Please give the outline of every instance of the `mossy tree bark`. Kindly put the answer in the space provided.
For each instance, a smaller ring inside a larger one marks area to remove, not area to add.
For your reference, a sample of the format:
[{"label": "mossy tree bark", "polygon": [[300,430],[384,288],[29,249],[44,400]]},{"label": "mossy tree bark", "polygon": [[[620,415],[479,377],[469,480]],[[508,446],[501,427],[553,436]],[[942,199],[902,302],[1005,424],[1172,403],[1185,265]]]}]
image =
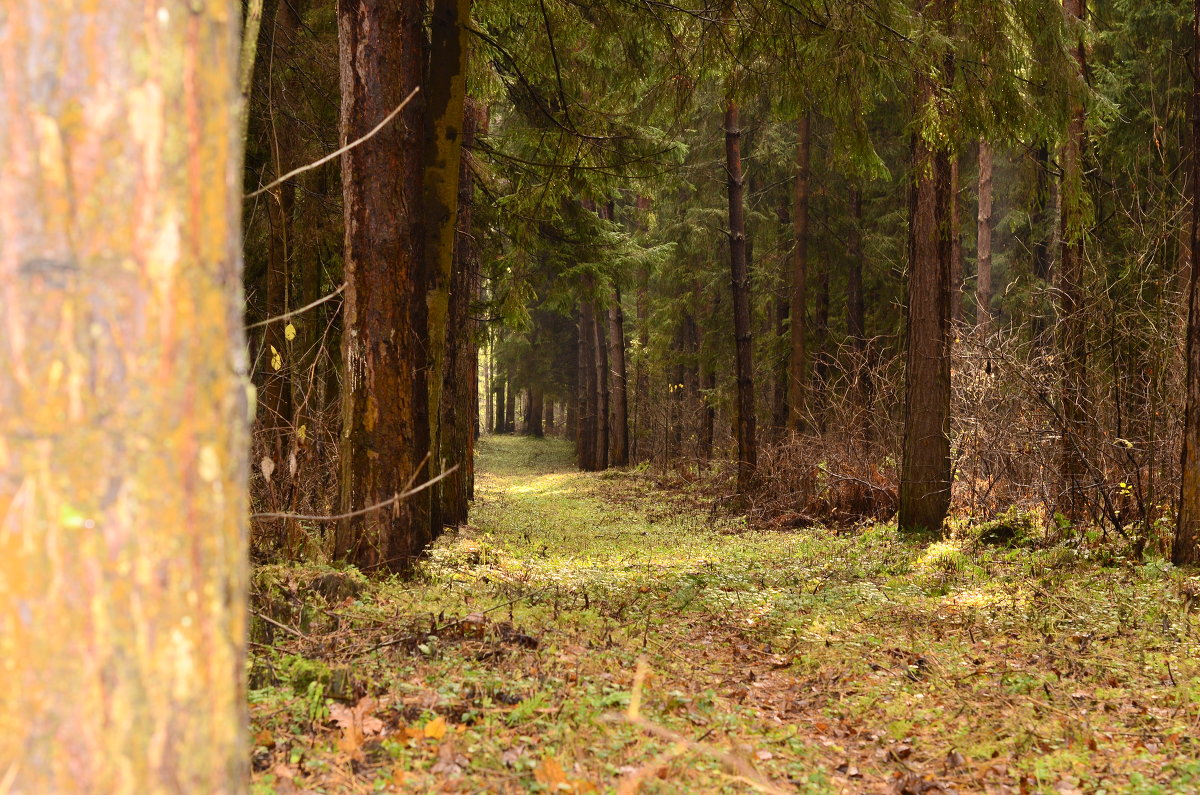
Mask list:
[{"label": "mossy tree bark", "polygon": [[[421,223],[423,98],[418,94],[395,122],[342,156],[345,238],[344,261],[346,284],[343,326],[344,365],[341,506],[346,514],[393,499],[412,478],[419,482],[429,469],[424,465],[429,447],[429,397],[425,338],[427,333],[426,272],[423,253],[424,231]],[[415,0],[338,0],[338,21],[341,75],[341,137],[343,144],[362,137],[398,106],[423,79],[423,5]],[[406,570],[430,540],[430,496],[427,490],[383,510],[362,513],[340,522],[335,535],[335,558],[356,564],[365,571]]]},{"label": "mossy tree bark", "polygon": [[[461,159],[458,188],[454,269],[450,289],[449,327],[442,407],[442,460],[448,466],[459,467],[445,479],[441,497],[444,524],[458,526],[468,519],[468,502],[472,490],[475,429],[479,415],[476,387],[478,381],[477,350],[478,325],[472,318],[471,309],[480,281],[480,260],[478,248],[471,233],[471,209],[474,181],[468,156],[465,152]],[[474,102],[464,117],[462,144],[468,151],[473,144],[476,132],[484,122],[484,108]]]},{"label": "mossy tree bark", "polygon": [[[432,470],[435,474],[455,465],[462,466],[465,449],[451,449],[442,443],[442,412],[448,349],[460,343],[450,338],[465,332],[467,327],[449,324],[453,286],[466,93],[467,47],[470,0],[433,0],[431,4],[429,57],[424,85],[425,103],[423,207],[424,252],[428,265],[428,332],[427,337],[430,438],[434,455]],[[440,494],[447,484],[434,486],[430,533],[435,536],[441,532],[443,522]]]},{"label": "mossy tree bark", "polygon": [[230,0],[196,4],[180,0],[111,0],[102,9],[86,0],[11,0],[0,11],[0,280],[4,306],[0,347],[0,788],[7,793],[244,792],[246,771],[246,716],[243,670],[246,633],[248,389],[240,287],[241,99],[239,85],[240,4]]}]

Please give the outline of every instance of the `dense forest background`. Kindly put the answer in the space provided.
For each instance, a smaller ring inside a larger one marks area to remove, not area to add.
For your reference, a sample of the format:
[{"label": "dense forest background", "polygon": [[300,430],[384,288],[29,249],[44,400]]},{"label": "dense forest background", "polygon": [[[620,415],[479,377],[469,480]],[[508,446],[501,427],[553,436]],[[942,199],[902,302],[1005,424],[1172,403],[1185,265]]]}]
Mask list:
[{"label": "dense forest background", "polygon": [[[899,515],[903,526],[937,532],[944,516],[985,519],[1015,508],[1067,533],[1092,529],[1127,540],[1134,556],[1170,549],[1179,489],[1190,234],[1189,187],[1192,9],[1183,3],[1079,2],[743,4],[691,8],[662,3],[440,3],[388,11],[410,38],[380,43],[379,63],[350,66],[353,27],[375,11],[313,0],[266,1],[251,84],[246,175],[246,292],[258,391],[253,492],[258,512],[328,515],[383,500],[398,484],[361,491],[347,481],[372,478],[338,441],[362,405],[347,397],[347,304],[413,321],[414,380],[395,395],[430,394],[396,413],[404,440],[444,439],[442,453],[423,460],[425,444],[394,455],[400,484],[460,466],[397,530],[407,556],[437,534],[411,524],[465,520],[474,432],[557,433],[575,440],[582,469],[637,465],[741,493],[735,506],[776,525],[851,524]],[[362,202],[338,158],[281,182],[290,170],[335,152],[421,87],[392,127],[359,148],[409,146],[384,157],[363,153],[364,168],[390,169],[425,220],[378,215],[413,206]],[[254,548],[261,557],[353,555],[327,524],[264,518],[255,523]],[[346,223],[360,214],[394,228],[385,266],[377,244],[352,268]],[[396,81],[384,96],[350,108],[348,72]],[[443,332],[417,314],[440,303],[451,318]],[[462,133],[439,149],[437,125],[445,121]],[[266,321],[333,297],[283,323]],[[448,330],[445,350],[429,342]]]}]

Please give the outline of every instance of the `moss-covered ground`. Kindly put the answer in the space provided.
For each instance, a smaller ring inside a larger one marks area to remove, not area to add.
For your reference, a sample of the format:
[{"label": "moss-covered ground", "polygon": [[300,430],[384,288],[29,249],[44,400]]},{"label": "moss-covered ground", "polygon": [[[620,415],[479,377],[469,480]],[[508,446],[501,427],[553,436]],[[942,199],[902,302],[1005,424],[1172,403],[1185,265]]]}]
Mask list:
[{"label": "moss-covered ground", "polygon": [[1196,583],[1159,561],[1135,565],[1084,544],[1036,544],[1036,529],[1005,529],[1000,545],[983,543],[977,530],[934,545],[902,539],[886,524],[844,534],[821,530],[761,532],[712,508],[712,499],[690,491],[663,490],[639,473],[586,474],[574,471],[569,446],[559,441],[490,436],[482,441],[472,525],[442,538],[414,580],[374,581],[331,569],[270,567],[257,571],[250,696],[256,792],[1090,792],[1194,792],[1200,790],[1200,657],[1190,609]]}]

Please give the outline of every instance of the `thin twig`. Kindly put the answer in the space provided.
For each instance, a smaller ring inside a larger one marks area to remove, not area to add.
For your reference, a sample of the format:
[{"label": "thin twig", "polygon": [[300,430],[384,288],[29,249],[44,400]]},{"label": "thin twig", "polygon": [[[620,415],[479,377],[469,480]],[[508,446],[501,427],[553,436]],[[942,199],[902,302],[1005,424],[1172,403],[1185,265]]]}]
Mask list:
[{"label": "thin twig", "polygon": [[245,327],[247,331],[296,316],[332,299],[343,292],[346,288],[348,284],[344,283],[334,291],[302,307],[274,317],[268,318]]},{"label": "thin twig", "polygon": [[252,615],[260,619],[301,639],[307,641],[311,639],[308,636],[297,630],[256,611],[251,611]]},{"label": "thin twig", "polygon": [[319,167],[367,141],[378,133],[402,111],[409,102],[413,99],[420,89],[418,87],[413,89],[405,99],[374,128],[363,136],[322,158],[307,165],[297,168],[255,191],[244,195],[243,199],[250,199],[270,190],[300,174]]},{"label": "thin twig", "polygon": [[455,465],[437,476],[416,487],[397,494],[393,497],[371,506],[338,515],[328,516],[307,515],[287,513],[257,513],[251,515],[250,519],[289,519],[306,521],[327,522],[338,521],[362,515],[390,507],[409,497],[421,492],[447,477],[458,469],[460,465]]}]

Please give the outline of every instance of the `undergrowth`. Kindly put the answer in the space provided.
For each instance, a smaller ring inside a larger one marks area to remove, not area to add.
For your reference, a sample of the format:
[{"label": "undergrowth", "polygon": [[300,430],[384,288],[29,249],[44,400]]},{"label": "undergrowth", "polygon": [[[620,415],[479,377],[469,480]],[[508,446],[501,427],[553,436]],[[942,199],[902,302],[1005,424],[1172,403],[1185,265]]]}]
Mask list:
[{"label": "undergrowth", "polygon": [[[460,791],[465,792],[742,792],[1191,792],[1200,786],[1195,740],[1200,713],[1197,643],[1190,612],[1196,583],[1157,559],[1135,566],[1110,547],[1057,538],[1018,515],[955,527],[944,542],[916,543],[884,523],[848,534],[821,529],[761,530],[714,510],[700,491],[660,489],[643,473],[578,474],[562,441],[493,437],[483,440],[472,525],[441,539],[413,581],[367,581],[352,571],[270,568],[257,573],[250,692],[256,792]],[[640,658],[650,674],[634,685]]]}]

